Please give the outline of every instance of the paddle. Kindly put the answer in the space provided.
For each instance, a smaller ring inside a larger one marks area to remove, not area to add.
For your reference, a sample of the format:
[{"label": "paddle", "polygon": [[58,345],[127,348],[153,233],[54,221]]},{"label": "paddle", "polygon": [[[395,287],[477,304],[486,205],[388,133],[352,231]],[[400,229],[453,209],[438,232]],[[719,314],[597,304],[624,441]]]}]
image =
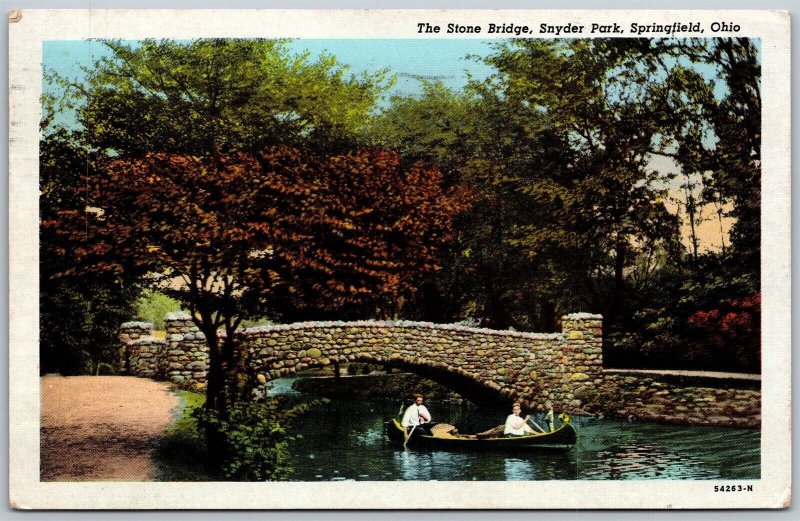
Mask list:
[{"label": "paddle", "polygon": [[541,428],[538,424],[536,424],[530,416],[530,415],[526,417],[526,421],[528,421],[539,430],[539,431],[543,433],[546,432],[545,430]]},{"label": "paddle", "polygon": [[416,425],[412,427],[411,431],[406,432],[406,430],[404,427],[404,450],[407,446],[407,444],[417,426]]}]

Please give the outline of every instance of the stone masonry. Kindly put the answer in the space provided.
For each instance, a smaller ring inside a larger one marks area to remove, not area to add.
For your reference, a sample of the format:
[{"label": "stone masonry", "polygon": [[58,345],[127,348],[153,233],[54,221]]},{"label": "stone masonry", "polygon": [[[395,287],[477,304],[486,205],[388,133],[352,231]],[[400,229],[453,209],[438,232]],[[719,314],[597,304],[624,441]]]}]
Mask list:
[{"label": "stone masonry", "polygon": [[121,325],[119,332],[120,347],[117,354],[117,369],[124,374],[129,374],[158,379],[163,375],[163,354],[167,342],[162,339],[158,339],[153,336],[153,324],[142,322],[128,322]]},{"label": "stone masonry", "polygon": [[189,315],[185,313],[170,313],[165,317],[166,337],[167,344],[162,356],[166,368],[165,372],[167,380],[180,384],[189,383],[205,385],[209,363],[208,350],[205,340],[205,336],[196,326]]},{"label": "stone masonry", "polygon": [[610,370],[605,372],[599,395],[604,402],[599,408],[616,416],[636,418],[640,420],[679,424],[758,428],[761,424],[761,402],[760,379],[754,375],[730,375],[726,378],[703,378],[704,372],[683,372],[692,376],[677,377],[671,376],[670,371],[648,372]]}]

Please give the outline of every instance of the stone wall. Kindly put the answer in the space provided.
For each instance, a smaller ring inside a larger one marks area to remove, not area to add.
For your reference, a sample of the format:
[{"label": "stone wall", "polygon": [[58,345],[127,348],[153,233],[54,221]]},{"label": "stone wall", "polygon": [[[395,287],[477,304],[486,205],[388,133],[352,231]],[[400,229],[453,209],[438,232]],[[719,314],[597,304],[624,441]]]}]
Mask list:
[{"label": "stone wall", "polygon": [[165,350],[162,356],[164,360],[166,380],[180,384],[194,384],[205,385],[209,365],[208,348],[205,340],[205,336],[193,322],[189,314],[177,312],[179,313],[170,313],[165,317],[166,343]]},{"label": "stone wall", "polygon": [[638,420],[680,424],[705,425],[758,428],[761,424],[761,403],[760,378],[756,375],[746,375],[689,371],[654,371],[606,370],[599,391],[600,404],[596,407],[608,413],[624,417],[632,417]]},{"label": "stone wall", "polygon": [[243,344],[247,350],[250,366],[262,383],[320,365],[343,364],[352,361],[368,361],[410,368],[424,373],[450,376],[452,381],[472,382],[503,399],[516,399],[531,407],[542,407],[545,399],[552,399],[558,409],[577,409],[582,405],[580,396],[586,389],[600,383],[602,367],[602,318],[596,315],[574,314],[562,318],[562,333],[547,334],[491,330],[454,325],[401,321],[311,322],[247,329],[242,335]]},{"label": "stone wall", "polygon": [[[263,386],[266,382],[310,368],[358,360],[404,367],[432,374],[444,375],[478,386],[502,399],[518,399],[525,405],[542,408],[545,399],[552,399],[557,408],[573,410],[582,406],[582,394],[600,382],[602,367],[602,319],[599,315],[573,314],[562,318],[562,333],[548,334],[493,330],[463,326],[403,321],[310,322],[243,329],[237,334],[253,376],[254,385]],[[150,353],[160,361],[157,366],[167,380],[181,384],[204,384],[208,367],[208,354],[204,336],[185,313],[170,313],[166,319],[166,341],[158,341],[146,335],[152,334],[152,326],[128,323],[121,328],[121,371],[142,376],[152,376],[158,372],[139,358],[138,342],[154,346],[144,357],[150,358]]]},{"label": "stone wall", "polygon": [[165,340],[153,337],[153,324],[142,322],[126,322],[120,327],[119,334],[120,347],[117,354],[117,369],[122,373],[158,379],[163,377],[163,355],[166,344]]}]

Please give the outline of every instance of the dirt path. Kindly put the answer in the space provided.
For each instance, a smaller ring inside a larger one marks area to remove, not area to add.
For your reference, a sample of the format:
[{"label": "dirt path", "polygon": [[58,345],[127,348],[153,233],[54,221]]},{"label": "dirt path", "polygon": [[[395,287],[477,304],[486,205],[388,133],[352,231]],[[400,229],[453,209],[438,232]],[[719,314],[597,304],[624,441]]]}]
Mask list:
[{"label": "dirt path", "polygon": [[86,376],[76,377],[46,376],[41,378],[41,481],[88,480],[144,481],[154,479],[151,458],[154,443],[172,421],[180,400],[169,388],[168,384],[135,377]]}]

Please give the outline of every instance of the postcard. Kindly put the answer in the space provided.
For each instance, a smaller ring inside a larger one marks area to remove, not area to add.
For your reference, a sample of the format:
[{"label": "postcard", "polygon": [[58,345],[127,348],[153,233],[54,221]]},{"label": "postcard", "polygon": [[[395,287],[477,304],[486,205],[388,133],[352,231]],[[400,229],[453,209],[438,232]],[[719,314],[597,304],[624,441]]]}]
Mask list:
[{"label": "postcard", "polygon": [[15,509],[404,509],[703,509],[787,508],[791,504],[790,19],[780,11],[272,10],[20,10],[9,13],[10,171],[10,502]]}]

